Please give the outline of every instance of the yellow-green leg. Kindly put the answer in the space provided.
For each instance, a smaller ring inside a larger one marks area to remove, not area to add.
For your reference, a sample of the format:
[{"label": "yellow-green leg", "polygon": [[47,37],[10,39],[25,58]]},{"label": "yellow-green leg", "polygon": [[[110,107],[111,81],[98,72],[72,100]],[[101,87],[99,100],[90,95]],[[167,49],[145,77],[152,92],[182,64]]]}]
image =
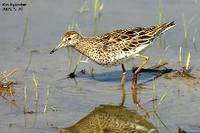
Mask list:
[{"label": "yellow-green leg", "polygon": [[149,58],[150,57],[139,54],[137,54],[136,57],[140,57],[144,58],[144,60],[142,64],[138,67],[134,73],[133,77],[132,78],[132,79],[134,82],[133,81],[134,85],[137,85],[137,76],[140,71],[143,67],[149,60]]},{"label": "yellow-green leg", "polygon": [[124,88],[125,84],[126,76],[126,71],[124,65],[123,64],[121,65],[123,70],[121,81],[120,84],[121,82],[122,96],[122,100],[121,104],[123,107],[125,100],[126,96],[125,87]]},{"label": "yellow-green leg", "polygon": [[141,105],[139,99],[138,101],[138,96],[137,92],[138,94],[137,83],[137,76],[140,71],[147,62],[148,62],[149,58],[148,56],[140,55],[142,54],[138,54],[135,56],[144,58],[144,60],[142,64],[137,68],[133,75],[132,80],[132,87],[131,85],[132,91],[132,95],[133,103],[136,104],[137,107],[143,111],[144,111],[145,114],[144,115],[145,117],[149,117],[149,115],[146,109]]},{"label": "yellow-green leg", "polygon": [[149,58],[150,57],[146,56],[140,54],[135,55],[138,57],[140,57],[144,58],[144,60],[142,64],[140,65],[134,73],[135,74],[137,75],[143,67],[149,60]]}]

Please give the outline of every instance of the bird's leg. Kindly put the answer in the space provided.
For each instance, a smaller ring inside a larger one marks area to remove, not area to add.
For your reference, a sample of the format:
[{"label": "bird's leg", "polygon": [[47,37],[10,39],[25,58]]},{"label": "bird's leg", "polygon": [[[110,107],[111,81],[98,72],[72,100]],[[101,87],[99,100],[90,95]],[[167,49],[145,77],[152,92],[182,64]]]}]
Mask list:
[{"label": "bird's leg", "polygon": [[135,56],[140,57],[144,58],[144,59],[143,63],[139,66],[133,74],[132,79],[132,87],[131,85],[132,93],[132,98],[134,105],[135,103],[137,107],[143,111],[144,111],[145,115],[143,116],[149,117],[149,115],[145,108],[141,105],[139,100],[138,99],[138,95],[137,80],[137,76],[140,71],[147,62],[148,62],[149,58],[150,57],[146,56],[143,55],[138,54]]},{"label": "bird's leg", "polygon": [[137,75],[143,67],[149,60],[149,58],[150,57],[146,56],[140,54],[135,55],[138,57],[140,57],[144,58],[144,60],[142,64],[140,65],[134,73],[135,74]]},{"label": "bird's leg", "polygon": [[68,78],[75,78],[76,76],[75,72],[78,66],[78,63],[75,67],[74,71],[68,75]]},{"label": "bird's leg", "polygon": [[124,84],[125,86],[126,75],[126,71],[124,66],[122,63],[121,67],[122,66],[123,73],[122,74],[121,82],[122,96],[122,100],[121,104],[123,107],[123,105],[125,101],[126,94]]},{"label": "bird's leg", "polygon": [[80,54],[79,60],[78,60],[76,65],[74,71],[69,74],[68,77],[69,78],[75,78],[77,75],[75,73],[78,66],[82,57]]},{"label": "bird's leg", "polygon": [[126,78],[126,71],[124,65],[122,63],[121,67],[122,66],[123,73],[122,74],[121,82],[121,86],[124,86]]},{"label": "bird's leg", "polygon": [[142,54],[138,54],[135,56],[144,58],[144,60],[142,64],[136,69],[132,78],[132,79],[134,82],[133,81],[135,87],[137,84],[137,76],[140,71],[147,62],[148,62],[149,58],[148,56],[140,55]]}]

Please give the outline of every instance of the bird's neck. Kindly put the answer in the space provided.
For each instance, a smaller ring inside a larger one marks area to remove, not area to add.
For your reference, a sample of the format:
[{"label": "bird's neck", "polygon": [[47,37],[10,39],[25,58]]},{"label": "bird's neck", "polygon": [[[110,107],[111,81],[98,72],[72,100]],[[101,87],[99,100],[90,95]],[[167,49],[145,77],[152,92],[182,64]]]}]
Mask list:
[{"label": "bird's neck", "polygon": [[94,45],[93,47],[92,44],[93,46],[92,39],[93,38],[87,38],[81,37],[83,38],[80,38],[77,42],[75,46],[75,49],[81,53],[82,54],[88,57],[90,57],[91,50],[92,51],[96,50],[95,49]]}]

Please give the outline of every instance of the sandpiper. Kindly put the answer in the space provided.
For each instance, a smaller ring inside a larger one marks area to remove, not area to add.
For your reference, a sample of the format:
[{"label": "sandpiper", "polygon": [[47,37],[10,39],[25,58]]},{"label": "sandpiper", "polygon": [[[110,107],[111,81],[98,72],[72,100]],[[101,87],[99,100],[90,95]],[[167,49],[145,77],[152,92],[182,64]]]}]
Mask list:
[{"label": "sandpiper", "polygon": [[100,65],[109,67],[114,66],[121,65],[122,67],[123,72],[121,80],[121,85],[125,85],[124,84],[126,77],[126,70],[124,66],[124,63],[136,57],[140,57],[144,58],[144,62],[140,65],[134,73],[134,75],[137,75],[144,65],[148,62],[149,58],[149,57],[141,54],[141,53],[145,48],[149,46],[154,39],[162,33],[175,26],[175,22],[171,22],[167,23],[159,24],[145,28],[140,27],[134,28],[122,29],[116,30],[112,32],[97,36],[91,37],[84,37],[74,31],[70,31],[63,34],[61,38],[60,43],[49,53],[51,54],[53,53],[57,50],[64,47],[71,47],[75,49],[93,61]]}]

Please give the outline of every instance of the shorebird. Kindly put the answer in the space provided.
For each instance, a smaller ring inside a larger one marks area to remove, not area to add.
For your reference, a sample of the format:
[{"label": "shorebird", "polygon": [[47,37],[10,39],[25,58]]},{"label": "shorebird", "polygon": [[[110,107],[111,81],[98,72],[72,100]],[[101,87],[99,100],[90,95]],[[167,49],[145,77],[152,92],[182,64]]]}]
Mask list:
[{"label": "shorebird", "polygon": [[148,61],[149,57],[142,54],[141,53],[144,49],[150,45],[153,40],[161,34],[175,26],[175,22],[171,22],[167,23],[159,24],[145,28],[140,27],[115,30],[115,31],[101,35],[92,37],[84,37],[74,31],[69,31],[63,34],[61,38],[60,43],[49,53],[51,54],[58,50],[59,49],[65,47],[71,47],[75,49],[93,61],[102,66],[106,66],[109,67],[114,66],[121,65],[123,73],[122,72],[121,84],[123,87],[126,77],[126,70],[124,66],[124,62],[125,63],[136,57],[140,57],[144,58],[144,60],[134,73],[137,77],[138,74],[143,67]]}]

